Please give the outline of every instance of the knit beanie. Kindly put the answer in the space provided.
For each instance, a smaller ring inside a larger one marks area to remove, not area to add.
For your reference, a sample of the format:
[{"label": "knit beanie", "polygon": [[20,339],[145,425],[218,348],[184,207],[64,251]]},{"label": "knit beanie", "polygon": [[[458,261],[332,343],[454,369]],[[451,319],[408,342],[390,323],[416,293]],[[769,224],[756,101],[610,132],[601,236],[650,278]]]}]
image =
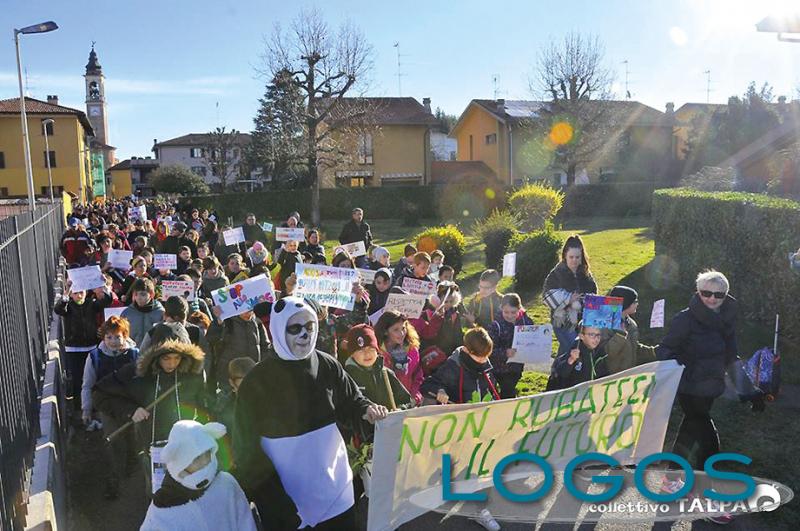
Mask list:
[{"label": "knit beanie", "polygon": [[623,299],[623,311],[629,307],[634,303],[638,301],[638,293],[632,288],[622,285],[618,285],[611,289],[608,296],[614,297],[618,297]]},{"label": "knit beanie", "polygon": [[266,262],[269,256],[269,252],[262,243],[257,241],[247,251],[247,255],[253,265],[261,264]]}]

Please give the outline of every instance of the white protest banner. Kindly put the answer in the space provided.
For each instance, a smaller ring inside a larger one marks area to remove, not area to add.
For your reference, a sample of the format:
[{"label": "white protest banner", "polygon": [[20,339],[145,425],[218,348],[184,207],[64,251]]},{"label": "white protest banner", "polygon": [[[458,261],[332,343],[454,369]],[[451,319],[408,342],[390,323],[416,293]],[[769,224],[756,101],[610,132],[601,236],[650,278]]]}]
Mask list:
[{"label": "white protest banner", "polygon": [[376,271],[368,269],[356,268],[356,272],[357,271],[361,279],[363,284],[373,284],[375,276]]},{"label": "white protest banner", "polygon": [[352,310],[355,302],[355,294],[353,294],[353,284],[359,280],[359,273],[354,269],[336,268],[328,266],[305,264],[296,264],[295,272],[297,277],[297,282],[294,294],[315,300],[321,305],[348,310]]},{"label": "white protest banner", "polygon": [[267,233],[272,232],[273,228],[273,225],[269,223],[265,222],[264,221],[261,225],[262,230]]},{"label": "white protest banner", "polygon": [[305,234],[303,228],[276,227],[276,235],[275,237],[276,241],[296,241],[301,242],[305,240]]},{"label": "white protest banner", "polygon": [[514,327],[514,332],[512,348],[516,350],[516,355],[508,361],[519,363],[552,363],[552,325],[547,324],[545,325],[519,325]]},{"label": "white protest banner", "polygon": [[68,277],[72,284],[70,288],[72,292],[83,291],[105,286],[105,279],[98,265],[93,265],[79,268],[69,269],[67,271]]},{"label": "white protest banner", "polygon": [[122,312],[126,309],[126,306],[122,306],[118,307],[104,308],[104,320],[108,320],[112,316],[121,316]]},{"label": "white protest banner", "polygon": [[130,269],[130,263],[133,257],[133,251],[112,249],[108,254],[108,261],[114,268],[124,270]]},{"label": "white protest banner", "polygon": [[158,217],[157,219],[157,223],[165,223],[171,228],[176,224],[175,220],[174,222],[171,216],[167,216],[165,217]]},{"label": "white protest banner", "polygon": [[168,269],[173,270],[177,269],[177,255],[173,254],[155,254],[153,261],[153,267],[158,270],[164,269]]},{"label": "white protest banner", "polygon": [[241,242],[245,242],[245,236],[242,227],[238,227],[224,231],[223,230],[223,235],[224,241],[226,245],[236,245]]},{"label": "white protest banner", "polygon": [[402,288],[409,293],[417,295],[423,295],[427,296],[436,292],[437,286],[435,282],[407,277],[405,277],[402,284]]},{"label": "white protest banner", "polygon": [[147,215],[146,208],[143,204],[142,206],[134,207],[129,210],[129,216],[130,220],[134,222],[139,220],[143,221],[147,221]]},{"label": "white protest banner", "polygon": [[251,310],[258,304],[264,302],[274,302],[275,299],[272,284],[264,273],[254,277],[219,289],[212,292],[212,297],[215,306],[221,307],[220,319],[225,319],[236,316]]},{"label": "white protest banner", "polygon": [[161,300],[166,300],[172,296],[179,296],[183,297],[188,301],[194,301],[195,297],[194,286],[194,282],[190,280],[189,281],[179,280],[163,280],[161,283]]},{"label": "white protest banner", "polygon": [[503,258],[503,277],[514,277],[516,272],[516,264],[517,252],[505,254]]},{"label": "white protest banner", "polygon": [[650,328],[660,328],[664,327],[665,300],[661,299],[654,302],[651,317],[650,324]]},{"label": "white protest banner", "polygon": [[[555,470],[563,470],[569,461],[578,455],[594,452],[612,456],[624,465],[637,463],[649,455],[661,452],[674,399],[683,369],[675,360],[650,363],[566,389],[504,401],[423,407],[394,412],[376,424],[373,464],[368,513],[368,531],[389,531],[443,504],[442,460],[445,453],[451,456],[452,492],[463,493],[474,492],[491,486],[494,469],[501,459],[516,453],[531,453],[540,456]],[[509,466],[503,476],[505,480],[531,476],[531,469],[523,463]],[[527,504],[519,504],[519,511],[527,511]],[[489,495],[489,499],[503,500],[500,496]]]},{"label": "white protest banner", "polygon": [[364,256],[367,254],[364,241],[354,242],[355,243],[342,244],[340,247],[346,250],[348,254],[352,257]]},{"label": "white protest banner", "polygon": [[415,319],[419,318],[425,305],[427,298],[425,295],[415,294],[389,293],[384,311],[394,310],[410,319]]}]

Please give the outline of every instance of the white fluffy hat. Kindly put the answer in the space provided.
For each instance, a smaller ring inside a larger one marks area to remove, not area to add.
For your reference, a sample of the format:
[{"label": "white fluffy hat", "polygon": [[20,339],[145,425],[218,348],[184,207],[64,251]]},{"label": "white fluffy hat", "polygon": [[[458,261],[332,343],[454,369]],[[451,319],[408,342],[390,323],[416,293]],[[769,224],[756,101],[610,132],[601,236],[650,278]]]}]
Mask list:
[{"label": "white fluffy hat", "polygon": [[210,422],[204,425],[194,420],[182,420],[175,423],[171,429],[167,444],[161,452],[161,457],[172,477],[177,478],[179,473],[188,467],[196,458],[209,450],[216,452],[218,445],[216,441],[227,433],[224,425],[214,422]]}]

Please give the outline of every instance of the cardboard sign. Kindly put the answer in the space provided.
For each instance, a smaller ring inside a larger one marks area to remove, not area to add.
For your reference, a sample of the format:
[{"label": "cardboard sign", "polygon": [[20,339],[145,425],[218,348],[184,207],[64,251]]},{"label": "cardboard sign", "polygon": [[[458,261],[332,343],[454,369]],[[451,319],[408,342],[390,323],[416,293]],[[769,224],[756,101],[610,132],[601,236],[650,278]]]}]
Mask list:
[{"label": "cardboard sign", "polygon": [[160,441],[150,446],[151,466],[151,471],[152,493],[155,494],[160,488],[167,473],[166,466],[161,457],[161,451],[166,444],[166,441]]},{"label": "cardboard sign", "polygon": [[95,265],[67,270],[68,278],[72,282],[71,289],[72,292],[85,291],[105,286],[105,279],[99,266]]},{"label": "cardboard sign", "polygon": [[156,270],[167,269],[173,270],[177,269],[177,255],[173,254],[154,254],[153,265]]},{"label": "cardboard sign", "polygon": [[367,285],[368,284],[374,284],[374,280],[376,271],[368,269],[356,268],[356,272],[357,271],[361,279],[363,284]]},{"label": "cardboard sign", "polygon": [[273,225],[269,223],[265,222],[264,221],[261,225],[262,230],[267,233],[272,232],[273,228]]},{"label": "cardboard sign", "polygon": [[415,319],[419,318],[424,308],[427,299],[426,295],[412,294],[390,293],[387,299],[386,305],[384,307],[384,311],[394,310],[410,319]]},{"label": "cardboard sign", "polygon": [[519,363],[552,363],[552,325],[547,324],[545,325],[520,325],[514,327],[514,335],[512,344],[512,348],[516,350],[516,355],[508,361]]},{"label": "cardboard sign", "polygon": [[517,252],[507,254],[503,256],[503,277],[514,277],[516,272],[516,264]]},{"label": "cardboard sign", "polygon": [[121,316],[122,312],[126,309],[126,306],[119,307],[104,308],[104,320],[108,320],[112,316]]},{"label": "cardboard sign", "polygon": [[241,242],[245,242],[245,236],[242,227],[238,227],[224,231],[223,232],[223,237],[226,245],[236,245]]},{"label": "cardboard sign", "polygon": [[130,269],[130,263],[133,257],[133,251],[112,249],[108,254],[108,261],[114,268],[124,270]]},{"label": "cardboard sign", "polygon": [[436,292],[437,286],[435,282],[407,277],[403,279],[402,288],[410,294],[428,296]]},{"label": "cardboard sign", "polygon": [[265,274],[261,274],[255,277],[221,288],[212,292],[212,297],[215,306],[221,307],[220,318],[224,320],[252,310],[258,304],[264,302],[274,302],[275,299],[272,284]]},{"label": "cardboard sign", "polygon": [[654,302],[651,316],[650,325],[651,328],[664,328],[665,299],[661,299]]},{"label": "cardboard sign", "polygon": [[352,310],[355,302],[355,295],[353,291],[353,284],[359,280],[359,273],[354,269],[336,268],[328,266],[305,264],[296,264],[297,285],[293,294],[315,300],[321,305],[348,310]]},{"label": "cardboard sign", "polygon": [[354,242],[355,243],[342,244],[341,247],[349,253],[351,257],[365,256],[367,254],[364,241]]},{"label": "cardboard sign", "polygon": [[623,299],[618,297],[610,297],[594,295],[586,295],[584,299],[583,322],[583,326],[605,329],[622,330],[622,313]]},{"label": "cardboard sign", "polygon": [[301,242],[305,240],[305,233],[303,228],[298,228],[278,227],[275,229],[276,233],[275,237],[276,241],[296,241]]},{"label": "cardboard sign", "polygon": [[161,300],[166,300],[172,296],[179,296],[183,297],[188,301],[194,301],[195,298],[194,281],[174,280],[163,280],[161,283]]}]

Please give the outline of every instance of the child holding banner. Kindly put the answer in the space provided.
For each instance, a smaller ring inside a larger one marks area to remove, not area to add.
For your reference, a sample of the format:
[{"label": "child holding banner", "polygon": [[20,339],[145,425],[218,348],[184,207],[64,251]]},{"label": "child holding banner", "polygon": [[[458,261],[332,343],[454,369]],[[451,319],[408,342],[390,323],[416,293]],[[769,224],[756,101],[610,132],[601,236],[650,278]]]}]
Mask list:
[{"label": "child holding banner", "polygon": [[514,337],[515,327],[523,325],[533,325],[533,321],[528,317],[522,305],[519,295],[515,293],[508,293],[502,297],[500,308],[501,312],[501,318],[493,322],[489,330],[490,336],[494,344],[491,359],[494,374],[500,386],[501,399],[516,398],[517,393],[516,386],[521,377],[524,364],[513,362],[513,357],[516,353],[512,347]]},{"label": "child holding banner", "polygon": [[419,354],[420,340],[417,332],[407,318],[398,312],[390,310],[382,314],[375,327],[375,332],[385,366],[392,369],[399,380],[408,391],[418,406],[422,404],[422,396],[420,390],[424,377]]},{"label": "child holding banner", "polygon": [[560,389],[565,389],[584,382],[601,378],[610,374],[607,363],[607,354],[600,345],[602,336],[601,329],[592,327],[587,327],[579,323],[580,334],[574,342],[572,348],[559,355],[554,361],[551,371],[551,375],[547,385],[547,390]]}]

